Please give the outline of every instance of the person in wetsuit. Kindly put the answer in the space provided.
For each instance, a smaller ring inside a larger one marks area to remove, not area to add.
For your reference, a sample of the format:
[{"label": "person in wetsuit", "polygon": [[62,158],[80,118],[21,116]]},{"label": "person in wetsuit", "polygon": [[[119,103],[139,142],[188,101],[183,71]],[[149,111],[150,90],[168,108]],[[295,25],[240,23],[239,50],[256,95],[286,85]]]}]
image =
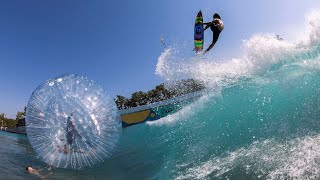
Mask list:
[{"label": "person in wetsuit", "polygon": [[73,113],[71,113],[71,114],[67,119],[66,136],[67,144],[72,148],[73,143],[76,137],[82,138],[79,133],[76,129],[74,124],[72,120]]},{"label": "person in wetsuit", "polygon": [[224,24],[219,14],[215,13],[213,16],[213,20],[212,22],[204,23],[202,23],[206,25],[206,26],[204,30],[204,31],[210,27],[213,33],[213,38],[212,43],[208,48],[208,49],[203,52],[206,53],[211,49],[213,48],[218,39],[220,34],[224,28]]},{"label": "person in wetsuit", "polygon": [[69,117],[68,115],[67,121],[66,134],[66,138],[67,144],[68,146],[65,145],[64,148],[60,147],[59,146],[59,151],[63,152],[66,154],[70,152],[70,151],[74,152],[78,152],[82,153],[85,151],[82,149],[77,149],[75,146],[74,148],[74,144],[73,144],[77,137],[79,142],[79,140],[81,140],[86,143],[87,146],[93,149],[94,149],[94,146],[89,139],[83,139],[81,135],[80,135],[78,131],[75,127],[75,125],[73,121],[72,122],[73,114],[72,112]]}]

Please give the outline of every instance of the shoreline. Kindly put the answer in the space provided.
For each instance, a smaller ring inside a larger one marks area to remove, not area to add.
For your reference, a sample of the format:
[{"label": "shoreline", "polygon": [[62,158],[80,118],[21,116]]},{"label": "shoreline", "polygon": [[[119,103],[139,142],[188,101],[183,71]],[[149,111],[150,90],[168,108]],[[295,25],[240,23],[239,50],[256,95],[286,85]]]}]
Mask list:
[{"label": "shoreline", "polygon": [[26,127],[25,126],[22,126],[18,127],[14,127],[10,128],[4,127],[0,127],[0,130],[3,131],[13,133],[19,134],[23,134],[27,135],[26,131]]}]

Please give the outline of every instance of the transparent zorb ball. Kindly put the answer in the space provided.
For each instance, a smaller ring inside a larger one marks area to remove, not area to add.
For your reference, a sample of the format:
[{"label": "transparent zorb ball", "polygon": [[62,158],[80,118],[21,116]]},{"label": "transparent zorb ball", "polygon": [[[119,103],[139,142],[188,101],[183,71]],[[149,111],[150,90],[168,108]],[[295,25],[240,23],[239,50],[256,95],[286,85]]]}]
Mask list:
[{"label": "transparent zorb ball", "polygon": [[32,94],[28,103],[26,117],[26,125],[28,138],[32,146],[38,157],[48,164],[59,168],[78,169],[78,170],[92,166],[109,158],[115,150],[121,133],[121,122],[117,114],[116,106],[112,99],[106,94],[102,87],[87,78],[83,76],[72,74],[66,74],[46,82],[38,87]]}]

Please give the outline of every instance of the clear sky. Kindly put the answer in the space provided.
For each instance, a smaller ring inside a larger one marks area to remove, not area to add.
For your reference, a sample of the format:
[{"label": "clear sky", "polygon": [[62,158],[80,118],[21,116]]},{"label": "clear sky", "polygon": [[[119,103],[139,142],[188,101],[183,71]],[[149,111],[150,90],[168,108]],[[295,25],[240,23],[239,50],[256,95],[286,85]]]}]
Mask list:
[{"label": "clear sky", "polygon": [[113,98],[117,94],[128,96],[137,90],[148,91],[163,81],[154,74],[157,63],[157,59],[163,50],[159,38],[163,33],[168,43],[186,42],[193,44],[193,33],[194,19],[199,9],[203,11],[205,21],[211,20],[212,14],[218,12],[225,24],[225,29],[222,33],[218,43],[211,54],[217,57],[226,59],[241,55],[241,48],[242,40],[246,39],[256,33],[276,33],[286,38],[303,28],[305,14],[312,9],[320,8],[320,0],[255,0],[199,0],[195,1],[187,0],[94,0],[90,1],[78,0],[45,0],[0,0],[0,111],[13,118],[18,110],[22,111],[34,89],[46,80],[65,73],[75,73],[87,76],[103,86]]}]

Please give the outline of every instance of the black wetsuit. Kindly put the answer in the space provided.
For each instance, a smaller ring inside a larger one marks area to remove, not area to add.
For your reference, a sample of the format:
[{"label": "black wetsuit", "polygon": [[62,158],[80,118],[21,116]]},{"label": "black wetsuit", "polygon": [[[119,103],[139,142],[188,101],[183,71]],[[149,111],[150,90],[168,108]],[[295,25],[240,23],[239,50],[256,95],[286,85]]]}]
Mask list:
[{"label": "black wetsuit", "polygon": [[67,120],[66,135],[67,144],[70,146],[72,146],[73,142],[77,136],[78,137],[81,139],[82,138],[78,132],[75,128],[75,127],[71,119],[72,115],[70,115]]},{"label": "black wetsuit", "polygon": [[213,38],[212,42],[214,45],[217,41],[221,32],[217,26],[216,26],[212,23],[210,26],[210,27],[213,32]]},{"label": "black wetsuit", "polygon": [[[74,124],[71,118],[72,118],[73,114],[72,114],[68,117],[67,122],[66,133],[66,137],[67,145],[68,143],[69,147],[74,148],[73,146],[73,142],[78,138],[78,140],[82,139],[82,137],[76,129]],[[88,138],[86,141],[85,139],[85,143],[90,147],[93,148],[94,146]]]}]

